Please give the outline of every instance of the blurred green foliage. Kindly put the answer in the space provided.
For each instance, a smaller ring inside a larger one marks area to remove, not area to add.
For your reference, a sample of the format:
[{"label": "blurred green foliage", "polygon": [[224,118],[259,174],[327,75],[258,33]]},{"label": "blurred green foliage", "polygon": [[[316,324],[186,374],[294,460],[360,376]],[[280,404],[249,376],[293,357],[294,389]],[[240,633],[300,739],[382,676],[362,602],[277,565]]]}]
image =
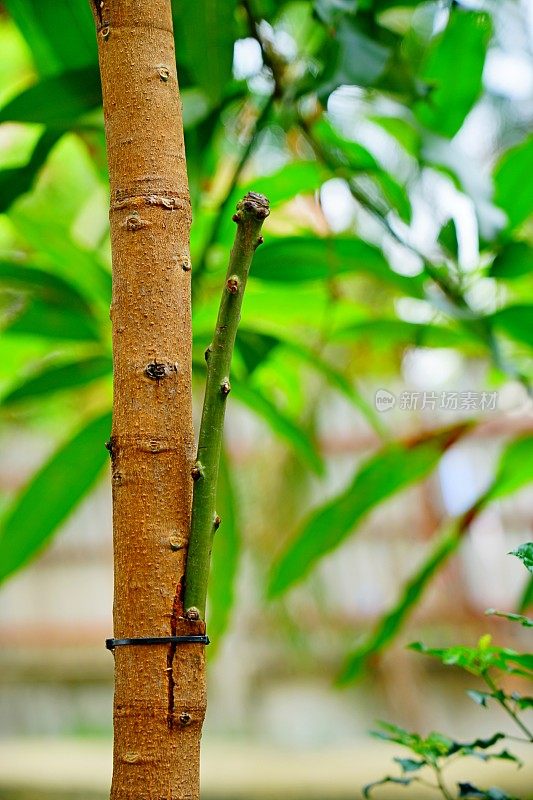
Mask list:
[{"label": "blurred green foliage", "polygon": [[[231,216],[238,198],[250,188],[270,196],[272,215],[253,267],[235,356],[234,398],[264,421],[297,458],[301,475],[324,472],[324,458],[318,443],[317,409],[326,390],[347,398],[383,444],[338,495],[314,511],[278,555],[271,569],[270,593],[279,596],[306,575],[323,555],[339,545],[375,506],[431,473],[448,446],[472,427],[426,431],[415,442],[398,441],[373,408],[367,385],[400,371],[403,356],[413,348],[452,348],[468,362],[487,362],[492,384],[511,379],[529,387],[532,344],[532,194],[526,178],[533,168],[533,138],[526,136],[527,120],[482,82],[487,55],[497,43],[503,16],[515,2],[483,4],[405,0],[197,0],[192,5],[173,0],[175,31],[193,212],[194,373],[203,380],[203,351],[211,335],[221,279],[233,234]],[[1,577],[6,578],[38,552],[94,483],[103,468],[111,397],[111,353],[108,313],[111,291],[105,144],[94,28],[87,0],[6,0],[0,22],[0,101],[0,318],[4,350],[0,366],[1,411],[6,424],[44,428],[57,439],[57,450],[5,507],[0,538]],[[532,439],[524,438],[507,449],[494,484],[480,503],[455,522],[406,587],[398,606],[385,616],[364,649],[364,659],[390,641],[481,506],[524,485],[531,477]],[[229,461],[223,470],[226,539],[215,548],[209,625],[221,635],[229,620],[241,545],[238,508]],[[481,175],[459,139],[480,106],[492,114],[491,175]],[[469,232],[476,258],[465,256],[463,219],[427,190],[428,183],[444,184],[473,211]],[[344,677],[357,674],[362,653],[351,655]],[[408,316],[401,302],[416,303],[422,315]]]}]

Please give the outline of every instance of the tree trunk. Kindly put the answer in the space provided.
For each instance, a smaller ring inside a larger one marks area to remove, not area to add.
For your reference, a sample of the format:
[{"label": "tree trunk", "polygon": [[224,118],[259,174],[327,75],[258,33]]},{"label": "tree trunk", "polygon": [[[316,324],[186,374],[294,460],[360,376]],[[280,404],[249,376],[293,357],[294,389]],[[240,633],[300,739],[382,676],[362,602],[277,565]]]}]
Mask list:
[{"label": "tree trunk", "polygon": [[[189,233],[190,213],[180,102],[176,72],[170,0],[92,0],[97,29],[111,191],[110,214],[113,272],[112,324],[114,372],[113,428],[109,445],[112,463],[114,550],[114,635],[116,639],[205,633],[203,621],[184,619],[181,590],[190,520],[193,458]],[[112,800],[174,800],[199,797],[199,747],[206,702],[204,644],[136,644],[115,648],[114,751]]]}]

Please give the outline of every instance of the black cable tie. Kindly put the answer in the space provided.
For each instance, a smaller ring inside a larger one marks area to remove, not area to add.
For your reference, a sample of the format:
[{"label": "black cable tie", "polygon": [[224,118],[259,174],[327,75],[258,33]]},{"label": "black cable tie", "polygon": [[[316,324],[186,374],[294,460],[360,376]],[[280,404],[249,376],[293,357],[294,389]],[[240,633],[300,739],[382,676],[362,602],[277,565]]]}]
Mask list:
[{"label": "black cable tie", "polygon": [[211,642],[207,635],[185,635],[181,636],[142,637],[118,639],[110,638],[105,640],[105,645],[107,649],[112,651],[118,646],[141,645],[176,644],[189,644],[197,643],[207,645]]}]

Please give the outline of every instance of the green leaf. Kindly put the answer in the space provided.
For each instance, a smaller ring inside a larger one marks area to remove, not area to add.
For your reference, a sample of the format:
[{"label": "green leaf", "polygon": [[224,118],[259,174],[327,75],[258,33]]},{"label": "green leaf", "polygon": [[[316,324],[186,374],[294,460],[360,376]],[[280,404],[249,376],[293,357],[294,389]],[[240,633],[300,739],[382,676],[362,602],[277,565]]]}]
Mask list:
[{"label": "green leaf", "polygon": [[520,695],[518,692],[513,692],[510,697],[518,706],[522,710],[533,708],[533,697]]},{"label": "green leaf", "polygon": [[322,148],[328,151],[328,155],[340,165],[348,167],[351,172],[370,172],[379,171],[379,166],[374,157],[364,146],[355,141],[348,140],[339,133],[327,117],[323,116],[313,126],[312,131],[313,137],[319,141]]},{"label": "green leaf", "polygon": [[302,236],[271,240],[258,249],[254,257],[251,274],[254,278],[266,281],[285,282],[301,282],[321,280],[352,273],[362,273],[394,286],[406,294],[423,297],[422,280],[420,276],[408,278],[391,270],[381,251],[377,248],[361,240],[353,238],[332,238],[322,239]]},{"label": "green leaf", "polygon": [[504,280],[513,279],[533,272],[533,248],[525,242],[509,242],[497,255],[489,271],[490,276]]},{"label": "green leaf", "polygon": [[18,197],[31,189],[38,174],[45,162],[51,150],[62,135],[61,131],[45,131],[39,139],[27,164],[17,167],[0,170],[0,213],[5,212],[14,201]]},{"label": "green leaf", "polygon": [[17,334],[32,335],[56,340],[87,341],[99,341],[99,334],[95,321],[85,314],[81,313],[74,309],[68,309],[58,305],[43,302],[37,298],[29,301],[23,310],[9,325],[6,329],[10,334]]},{"label": "green leaf", "polygon": [[227,458],[224,454],[220,462],[217,492],[217,512],[221,518],[220,527],[216,533],[213,545],[210,577],[208,587],[208,622],[211,639],[210,656],[217,653],[221,638],[228,627],[235,598],[235,584],[241,549],[241,542],[236,497]]},{"label": "green leaf", "polygon": [[400,765],[401,768],[404,773],[410,773],[415,772],[421,769],[427,763],[423,760],[416,760],[408,758],[404,758],[394,757],[393,760]]},{"label": "green leaf", "polygon": [[493,484],[486,494],[483,499],[483,505],[511,494],[529,484],[533,473],[533,435],[526,435],[509,443],[502,454]]},{"label": "green leaf", "polygon": [[0,286],[25,293],[35,294],[44,302],[74,310],[82,311],[91,316],[91,308],[84,296],[71,284],[63,278],[50,272],[31,266],[24,266],[16,263],[5,261],[0,261]]},{"label": "green leaf", "polygon": [[518,604],[518,611],[522,612],[529,608],[529,607],[533,606],[533,575],[526,585],[523,592]]},{"label": "green leaf", "polygon": [[2,398],[0,402],[3,407],[8,407],[60,391],[84,386],[100,378],[111,375],[112,369],[112,359],[105,356],[96,356],[91,358],[82,359],[71,363],[48,366],[37,374],[30,377],[10,391]]},{"label": "green leaf", "polygon": [[246,384],[232,380],[232,393],[238,401],[244,404],[265,421],[274,432],[288,443],[308,466],[318,475],[323,474],[324,468],[322,460],[318,454],[313,443],[304,430],[278,409],[275,405],[256,389]]},{"label": "green leaf", "polygon": [[339,683],[343,685],[357,678],[370,657],[384,648],[399,632],[406,619],[415,606],[432,577],[456,549],[459,542],[459,536],[455,530],[451,533],[447,533],[439,540],[428,558],[404,586],[401,596],[395,606],[379,620],[373,631],[361,645],[348,655],[339,678]]},{"label": "green leaf", "polygon": [[499,328],[516,341],[521,342],[533,347],[533,305],[512,305],[501,309],[490,316],[490,318],[495,327]]},{"label": "green leaf", "polygon": [[[509,554],[513,555],[520,559],[526,568],[531,573],[533,573],[533,542],[527,542],[527,543],[520,545],[517,549],[510,552]],[[533,451],[533,437],[529,437],[531,450]],[[533,456],[531,456],[532,462],[533,467]],[[523,442],[525,440],[518,440]]]},{"label": "green leaf", "polygon": [[478,676],[491,669],[498,669],[509,674],[520,674],[531,678],[530,673],[533,668],[533,654],[523,654],[507,648],[490,647],[490,637],[483,637],[477,647],[455,646],[448,648],[431,648],[419,642],[412,644],[408,647],[416,652],[438,658],[443,664],[458,667]]},{"label": "green leaf", "polygon": [[178,59],[186,66],[194,80],[206,93],[214,103],[219,102],[223,95],[224,89],[232,74],[233,54],[234,41],[236,37],[236,24],[235,20],[236,0],[197,0],[193,3],[187,3],[182,0],[174,0],[173,5],[174,26]]},{"label": "green leaf", "polygon": [[408,447],[396,443],[386,447],[367,460],[357,472],[348,487],[341,493],[313,511],[286,549],[274,564],[271,572],[268,591],[270,598],[281,594],[305,576],[319,559],[336,548],[343,540],[353,532],[364,517],[380,503],[408,486],[426,477],[437,464],[443,451],[450,443],[450,431],[436,435],[432,440],[425,440]]},{"label": "green leaf", "polygon": [[236,343],[236,349],[243,361],[248,375],[251,375],[260,364],[266,360],[271,352],[281,343],[278,338],[268,335],[263,334],[253,330],[248,330],[240,326],[237,334]]},{"label": "green leaf", "polygon": [[319,90],[320,97],[325,97],[341,85],[352,85],[365,87],[374,85],[383,74],[390,57],[390,49],[364,34],[358,26],[357,20],[345,15],[339,22],[334,38],[330,42],[324,56],[326,67],[320,79]]},{"label": "green leaf", "polygon": [[489,692],[485,692],[474,690],[467,690],[467,695],[477,704],[487,709],[487,700],[493,698],[493,694]]},{"label": "green leaf", "polygon": [[494,787],[487,790],[480,789],[469,782],[460,782],[458,785],[459,793],[458,797],[467,800],[517,800],[517,798],[512,797],[505,792],[499,789]]},{"label": "green leaf", "polygon": [[[444,31],[432,41],[419,76],[428,86],[428,95],[426,99],[417,103],[414,110],[417,117],[423,125],[440,134],[450,138],[455,135],[462,125],[466,116],[480,95],[482,88],[482,75],[487,48],[491,33],[491,25],[490,16],[483,12],[468,11],[456,6],[451,12],[448,24]],[[457,53],[461,53],[461,68],[457,69]]]},{"label": "green leaf", "polygon": [[399,142],[406,151],[417,158],[420,154],[421,140],[420,134],[413,125],[406,120],[400,117],[378,116],[371,115],[368,120],[376,123]]},{"label": "green leaf", "polygon": [[528,181],[523,178],[533,171],[533,135],[519,145],[507,151],[503,156],[496,167],[494,174],[495,193],[494,200],[496,204],[505,211],[508,221],[506,232],[512,231],[528,218],[533,210],[533,200],[528,185]]},{"label": "green leaf", "polygon": [[50,459],[34,476],[16,499],[3,522],[0,537],[0,580],[4,579],[21,567],[38,552],[70,514],[92,486],[109,458],[104,446],[111,424],[111,415],[107,413],[92,420],[65,444],[58,449]]},{"label": "green leaf", "polygon": [[65,72],[59,75],[45,78],[30,87],[12,99],[0,111],[0,122],[21,122],[40,123],[50,127],[64,129],[73,126],[82,115],[99,106],[102,101],[99,71],[97,65]]},{"label": "green leaf", "polygon": [[97,63],[97,52],[95,28],[89,2],[58,2],[58,0],[5,0],[4,5],[25,39],[39,71],[43,75],[50,75],[62,72],[66,69],[73,69]]},{"label": "green leaf", "polygon": [[370,794],[373,789],[378,786],[385,784],[394,784],[398,785],[407,786],[413,783],[414,779],[406,778],[402,778],[391,776],[387,776],[382,779],[373,782],[368,784],[363,787],[363,798],[370,798]]},{"label": "green leaf", "polygon": [[533,619],[520,614],[514,613],[507,613],[498,611],[494,609],[487,609],[485,613],[488,615],[500,617],[506,619],[510,621],[517,622],[524,627],[528,628],[533,627]]}]

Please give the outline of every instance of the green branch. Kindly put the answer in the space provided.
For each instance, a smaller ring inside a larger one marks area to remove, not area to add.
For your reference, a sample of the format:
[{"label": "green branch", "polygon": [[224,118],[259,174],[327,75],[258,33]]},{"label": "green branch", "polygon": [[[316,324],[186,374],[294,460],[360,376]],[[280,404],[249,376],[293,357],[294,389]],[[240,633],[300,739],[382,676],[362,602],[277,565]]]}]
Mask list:
[{"label": "green branch", "polygon": [[269,212],[268,200],[262,195],[250,192],[240,202],[233,218],[238,227],[222,294],[214,337],[206,352],[207,368],[207,380],[199,436],[197,457],[192,473],[194,481],[191,527],[185,574],[184,608],[190,619],[204,618],[211,551],[213,536],[220,523],[215,507],[217,482],[222,440],[226,400],[230,390],[230,367],[241,310],[243,296],[254,251],[262,241],[260,234],[262,225]]}]

